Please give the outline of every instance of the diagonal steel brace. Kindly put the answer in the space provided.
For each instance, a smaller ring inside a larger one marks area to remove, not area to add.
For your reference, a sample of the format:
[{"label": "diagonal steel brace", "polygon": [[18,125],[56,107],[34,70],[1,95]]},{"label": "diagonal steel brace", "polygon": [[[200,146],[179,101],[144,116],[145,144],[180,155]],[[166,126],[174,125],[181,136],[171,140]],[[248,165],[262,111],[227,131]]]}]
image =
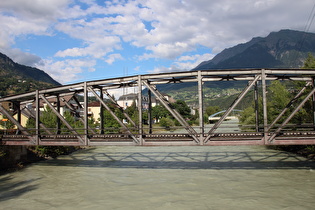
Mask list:
[{"label": "diagonal steel brace", "polygon": [[238,104],[244,97],[254,84],[259,80],[261,76],[259,75],[258,75],[253,79],[255,80],[250,81],[248,85],[245,88],[234,101],[227,111],[224,114],[214,125],[210,130],[208,133],[208,135],[204,142],[207,143],[212,136],[215,131],[222,123],[226,118]]},{"label": "diagonal steel brace", "polygon": [[[73,109],[69,103],[63,98],[61,98],[61,99],[69,109],[75,112],[75,110],[73,110]],[[89,126],[88,127],[89,131],[93,132],[92,133],[92,134],[96,134],[94,130]],[[84,118],[83,120],[81,116],[79,116],[78,118],[84,125]]]},{"label": "diagonal steel brace", "polygon": [[12,116],[10,114],[5,108],[4,109],[0,103],[0,112],[4,114],[11,122],[15,124],[20,131],[25,135],[26,135],[28,139],[30,139],[31,142],[35,143],[36,141],[37,140],[33,137],[32,136],[26,129],[27,128],[25,128]]},{"label": "diagonal steel brace", "polygon": [[[23,113],[26,114],[29,119],[30,117],[34,119],[36,119],[36,117],[32,112],[30,109],[25,106],[24,108],[26,112],[27,113]],[[39,125],[39,126],[45,130],[45,133],[46,131],[49,135],[53,135],[52,134],[49,130],[44,124],[40,122]]]},{"label": "diagonal steel brace", "polygon": [[130,117],[117,102],[108,92],[107,90],[103,90],[103,91],[112,102],[118,107],[130,123],[132,123],[133,126],[136,127],[136,124]]},{"label": "diagonal steel brace", "polygon": [[84,141],[81,137],[79,133],[68,123],[65,119],[55,108],[45,97],[43,94],[40,94],[39,97],[43,99],[45,102],[52,110],[56,115],[67,127],[72,133],[76,135],[80,142],[81,143],[82,143],[83,145]]},{"label": "diagonal steel brace", "polygon": [[110,113],[114,118],[127,132],[132,138],[133,139],[135,143],[139,143],[139,141],[134,135],[128,128],[115,114],[106,104],[94,90],[90,87],[88,87],[89,91],[93,93],[95,96],[100,102]]},{"label": "diagonal steel brace", "polygon": [[310,84],[308,81],[306,84],[298,93],[286,106],[282,111],[276,118],[269,126],[267,129],[269,131],[284,114],[291,106],[302,94]]},{"label": "diagonal steel brace", "polygon": [[279,134],[284,127],[292,118],[302,107],[307,101],[315,92],[315,88],[312,89],[312,90],[304,99],[295,109],[281,125],[273,134],[268,140],[269,142],[273,142],[274,138]]},{"label": "diagonal steel brace", "polygon": [[170,105],[170,104],[166,98],[154,87],[147,82],[148,81],[143,80],[142,82],[146,85],[149,90],[158,98],[163,105],[173,116],[181,125],[185,127],[185,128],[191,135],[198,144],[199,142],[199,140],[197,136],[198,135],[196,131],[188,124],[176,110],[171,108]]}]

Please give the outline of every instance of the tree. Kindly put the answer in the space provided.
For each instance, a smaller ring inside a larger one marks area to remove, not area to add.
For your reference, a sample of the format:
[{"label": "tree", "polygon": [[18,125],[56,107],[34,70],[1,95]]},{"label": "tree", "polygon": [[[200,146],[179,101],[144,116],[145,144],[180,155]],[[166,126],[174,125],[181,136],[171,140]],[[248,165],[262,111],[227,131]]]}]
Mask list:
[{"label": "tree", "polygon": [[306,69],[314,69],[315,67],[315,60],[314,56],[310,53],[309,52],[308,56],[305,61],[304,64],[303,68]]},{"label": "tree", "polygon": [[220,107],[218,106],[208,106],[206,109],[206,114],[209,116],[216,113],[220,111]]},{"label": "tree", "polygon": [[287,87],[279,81],[277,80],[273,81],[272,81],[269,87],[269,91],[268,106],[268,120],[269,118],[272,122],[272,118],[273,120],[277,115],[281,114],[280,113],[290,101],[291,95],[289,92]]},{"label": "tree", "polygon": [[168,117],[170,114],[167,109],[163,106],[159,105],[155,105],[157,106],[152,107],[152,117],[156,119],[157,120],[163,117]]},{"label": "tree", "polygon": [[180,115],[186,119],[190,119],[191,117],[191,110],[189,106],[188,106],[184,100],[177,100],[176,102],[171,105],[175,107],[174,108],[178,111]]}]

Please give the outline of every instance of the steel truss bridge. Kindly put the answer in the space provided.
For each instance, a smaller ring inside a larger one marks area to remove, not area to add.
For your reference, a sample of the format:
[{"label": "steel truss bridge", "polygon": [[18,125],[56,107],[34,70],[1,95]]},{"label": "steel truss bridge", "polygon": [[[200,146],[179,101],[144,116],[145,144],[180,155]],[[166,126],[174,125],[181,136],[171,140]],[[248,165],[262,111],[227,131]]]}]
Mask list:
[{"label": "steel truss bridge", "polygon": [[[12,122],[17,129],[12,133],[5,129],[0,135],[0,145],[39,145],[62,146],[88,146],[111,145],[168,146],[175,145],[203,145],[207,146],[226,145],[308,145],[315,144],[315,130],[314,122],[308,125],[293,125],[289,126],[289,122],[308,100],[313,102],[313,109],[310,114],[314,116],[315,110],[314,83],[315,69],[239,69],[235,70],[214,70],[192,71],[170,73],[139,75],[85,82],[57,87],[16,95],[0,98],[0,112],[7,120]],[[233,81],[246,81],[243,89],[226,111],[208,130],[204,120],[204,101],[205,97],[203,93],[204,83],[223,81],[228,85]],[[184,118],[177,112],[164,95],[159,92],[156,85],[173,83],[175,89],[177,83],[195,82],[197,87],[195,95],[198,99],[199,127],[191,127]],[[295,90],[295,95],[275,119],[269,119],[267,115],[268,105],[268,83],[274,80],[302,81],[306,85],[299,90]],[[250,132],[241,131],[235,132],[220,132],[220,129],[229,115],[248,94],[252,97],[255,108],[256,123]],[[183,132],[156,132],[152,125],[152,99],[153,95],[181,125]],[[103,126],[105,118],[100,114],[100,126],[97,130],[89,124],[89,111],[88,100],[92,95],[99,101],[101,113],[106,109],[120,125],[119,133],[111,133]],[[113,89],[122,89],[120,88],[132,87],[137,89],[138,122],[134,122],[125,111],[109,93]],[[81,115],[77,115],[77,119],[83,123],[84,128],[76,128],[71,125],[62,114],[60,105],[62,101],[71,111],[75,112],[73,104],[69,104],[65,99],[68,95],[72,95],[77,107],[81,110]],[[55,128],[49,128],[41,122],[41,104],[46,104],[57,117]],[[149,125],[143,125],[143,91],[146,87],[148,91],[147,97]],[[105,97],[113,103],[122,113],[129,123],[128,125],[117,116],[105,101]],[[35,129],[28,128],[21,123],[22,114],[35,121]],[[61,131],[61,125],[67,126],[67,132]],[[14,107],[6,108],[5,103],[12,103]],[[262,105],[258,101],[258,94],[262,99]],[[278,122],[281,117],[281,123]]]}]

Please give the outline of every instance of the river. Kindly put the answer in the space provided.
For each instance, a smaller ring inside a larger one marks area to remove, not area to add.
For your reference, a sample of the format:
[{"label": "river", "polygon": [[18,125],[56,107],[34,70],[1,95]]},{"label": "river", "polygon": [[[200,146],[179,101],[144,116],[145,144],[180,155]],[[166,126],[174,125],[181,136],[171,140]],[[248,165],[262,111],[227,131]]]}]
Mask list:
[{"label": "river", "polygon": [[154,209],[188,210],[219,209],[257,209],[261,210],[280,209],[292,210],[301,209],[315,209],[315,162],[306,159],[286,152],[267,149],[262,146],[186,147],[122,147],[108,146],[91,148],[53,159],[32,164],[19,171],[5,174],[0,176],[0,209],[77,209]]}]

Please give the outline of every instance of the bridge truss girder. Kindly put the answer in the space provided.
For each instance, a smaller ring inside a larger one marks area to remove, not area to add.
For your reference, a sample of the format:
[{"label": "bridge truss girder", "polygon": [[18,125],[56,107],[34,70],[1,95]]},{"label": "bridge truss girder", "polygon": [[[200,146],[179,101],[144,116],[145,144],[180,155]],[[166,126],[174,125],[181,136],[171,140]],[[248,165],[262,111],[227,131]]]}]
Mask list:
[{"label": "bridge truss girder", "polygon": [[[142,145],[147,146],[162,145],[270,145],[315,144],[314,120],[308,130],[282,131],[292,118],[306,102],[312,98],[314,103],[315,93],[314,84],[315,70],[311,69],[237,69],[235,70],[214,70],[192,71],[158,74],[150,74],[91,81],[63,86],[0,98],[0,113],[15,125],[16,129],[14,133],[6,128],[0,134],[0,144],[9,145],[93,145]],[[244,88],[222,116],[207,132],[204,120],[204,100],[203,87],[205,83],[218,81],[247,81],[248,85]],[[184,83],[191,82],[197,83],[197,90],[199,117],[199,126],[194,127],[188,124],[184,118],[171,106],[169,102],[159,91],[156,85],[172,83]],[[267,82],[275,80],[305,81],[308,85],[312,85],[313,89],[309,91],[305,87],[300,90],[272,123],[268,123]],[[253,88],[254,89],[255,119],[256,119],[255,130],[250,132],[234,132],[222,133],[218,130],[222,125],[225,119]],[[185,132],[177,133],[159,133],[153,132],[151,121],[151,112],[152,106],[151,97],[152,93],[181,125]],[[106,109],[121,126],[120,133],[112,134],[105,134],[107,128],[103,127],[104,120],[101,113],[100,117],[101,125],[97,132],[89,123],[88,106],[89,95],[93,95],[100,104],[100,111]],[[126,87],[138,87],[138,122],[134,122],[131,118],[108,92],[113,89],[119,89]],[[83,114],[77,117],[83,124],[85,128],[76,128],[70,125],[60,111],[62,101],[71,112],[76,112],[64,97],[72,95],[77,107],[83,110]],[[43,102],[49,107],[57,117],[56,128],[48,128],[40,119],[41,115],[40,106]],[[143,123],[142,91],[146,87],[148,91],[149,103],[148,109],[149,119],[148,133],[146,132]],[[103,94],[120,110],[131,126],[127,126],[111,109],[104,100]],[[26,117],[35,119],[35,129],[30,129],[21,124],[21,116],[27,110]],[[295,102],[295,108],[280,125],[275,124],[284,115]],[[17,104],[14,111],[4,108],[6,102]],[[258,106],[258,92],[261,92],[262,102],[262,110]],[[62,124],[68,128],[67,133],[63,133],[61,129]],[[83,101],[79,102],[76,95],[83,95]],[[259,113],[263,118],[259,124]],[[32,104],[32,110],[25,105]],[[54,99],[55,105],[49,100]],[[308,91],[306,96],[302,95]]]}]

